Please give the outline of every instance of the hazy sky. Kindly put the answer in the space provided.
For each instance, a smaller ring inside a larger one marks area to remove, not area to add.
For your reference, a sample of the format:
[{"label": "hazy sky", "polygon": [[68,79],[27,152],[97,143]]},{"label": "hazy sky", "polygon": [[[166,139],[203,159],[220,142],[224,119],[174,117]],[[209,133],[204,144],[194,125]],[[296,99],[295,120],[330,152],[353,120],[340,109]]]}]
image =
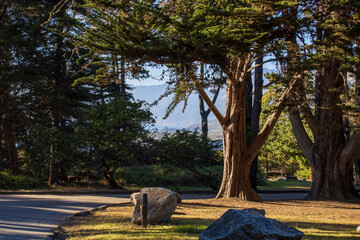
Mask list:
[{"label": "hazy sky", "polygon": [[[129,84],[134,87],[139,86],[151,86],[165,84],[166,82],[166,76],[165,79],[160,79],[162,78],[162,74],[166,67],[157,68],[153,67],[152,67],[147,68],[149,69],[150,77],[146,79],[140,80],[134,79],[130,79],[132,80],[128,81]],[[276,68],[277,67],[273,64],[275,63],[265,63],[264,66],[264,68],[275,70]]]}]

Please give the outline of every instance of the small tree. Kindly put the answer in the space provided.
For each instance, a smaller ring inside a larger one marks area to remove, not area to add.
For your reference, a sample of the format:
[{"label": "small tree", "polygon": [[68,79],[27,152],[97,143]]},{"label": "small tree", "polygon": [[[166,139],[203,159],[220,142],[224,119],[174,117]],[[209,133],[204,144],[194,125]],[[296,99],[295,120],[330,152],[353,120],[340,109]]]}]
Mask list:
[{"label": "small tree", "polygon": [[126,166],[132,164],[136,161],[136,155],[140,152],[148,137],[148,128],[154,121],[150,111],[143,108],[144,102],[132,102],[128,100],[120,98],[115,98],[106,103],[99,103],[94,107],[90,109],[85,117],[85,121],[78,133],[84,143],[83,148],[91,153],[91,158],[96,164],[111,188],[118,188],[119,186],[115,179],[114,174],[117,169],[122,166]]},{"label": "small tree", "polygon": [[161,140],[160,145],[160,160],[162,164],[168,164],[177,166],[191,171],[193,175],[202,185],[211,187],[213,190],[217,190],[220,184],[221,170],[221,158],[218,153],[220,146],[219,141],[213,141],[208,139],[204,139],[197,131],[192,132],[187,130],[177,130],[174,134],[166,133]]}]

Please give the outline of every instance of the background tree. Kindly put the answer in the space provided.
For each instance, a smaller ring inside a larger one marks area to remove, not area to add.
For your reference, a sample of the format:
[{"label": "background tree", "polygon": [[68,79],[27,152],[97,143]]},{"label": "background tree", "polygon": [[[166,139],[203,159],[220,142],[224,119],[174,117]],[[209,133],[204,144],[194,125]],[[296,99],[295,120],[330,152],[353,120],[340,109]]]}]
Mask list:
[{"label": "background tree", "polygon": [[[310,172],[307,166],[307,162],[303,155],[294,135],[288,113],[283,112],[279,118],[273,130],[261,151],[260,150],[259,159],[260,165],[262,170],[265,174],[270,171],[281,171],[281,175],[287,175],[294,176],[299,169],[298,178],[308,178]],[[261,117],[261,125],[266,120],[266,116],[271,110],[274,105],[274,101],[276,98],[276,93],[270,88],[264,93],[263,102],[263,111]]]},{"label": "background tree", "polygon": [[14,113],[14,105],[15,107],[14,96],[18,92],[16,89],[22,81],[21,77],[22,69],[28,69],[26,60],[28,60],[26,45],[24,39],[19,36],[24,35],[28,37],[29,26],[28,19],[24,15],[28,13],[27,10],[28,4],[21,3],[20,1],[2,1],[0,4],[1,13],[0,18],[0,24],[1,28],[0,33],[0,66],[1,70],[0,81],[0,99],[1,109],[0,116],[2,129],[0,133],[7,149],[6,162],[13,174],[19,174],[20,168],[18,161],[18,155],[13,123],[11,120],[15,118]]},{"label": "background tree", "polygon": [[[255,63],[254,75],[253,80],[250,72],[246,84],[245,88],[246,108],[246,114],[247,118],[246,120],[248,140],[250,143],[259,132],[260,128],[260,117],[262,109],[263,84],[263,57],[261,52],[257,52],[257,59]],[[251,164],[249,176],[250,178],[252,188],[256,190],[257,188],[258,159],[258,156],[256,156]]]},{"label": "background tree", "polygon": [[116,97],[107,102],[101,102],[87,112],[85,120],[78,133],[82,140],[82,148],[90,152],[93,165],[101,172],[111,188],[116,188],[120,187],[115,179],[114,174],[119,167],[130,165],[135,160],[137,155],[142,151],[142,147],[146,145],[146,140],[148,137],[148,126],[154,122],[149,111],[143,108],[143,102],[132,102],[126,99]]},{"label": "background tree", "polygon": [[[357,63],[355,74],[356,83],[355,88],[355,102],[356,106],[360,107],[360,62],[358,65]],[[360,185],[360,155],[355,162],[355,178],[354,180],[355,184]],[[359,56],[360,54],[359,43],[356,43],[356,55]]]},{"label": "background tree", "polygon": [[[201,131],[203,139],[208,139],[208,117],[211,112],[209,108],[205,110],[205,104],[204,100],[199,93],[199,107],[201,119]],[[212,93],[213,91],[212,103],[215,104],[222,86],[224,83],[223,78],[223,74],[221,71],[217,79],[213,73],[213,79],[215,83],[211,84],[216,88],[211,91]],[[202,83],[206,82],[205,81],[205,76],[204,71],[205,65],[201,63],[200,70],[200,78]]]},{"label": "background tree", "polygon": [[[349,142],[345,142],[343,119],[346,115],[351,114],[347,99],[342,96],[348,95],[346,91],[348,82],[346,77],[341,74],[345,71],[353,72],[355,68],[353,64],[354,54],[354,46],[353,41],[359,37],[352,32],[358,28],[357,15],[359,8],[358,2],[352,1],[341,2],[333,1],[313,1],[311,6],[313,21],[317,27],[314,36],[314,48],[316,53],[310,57],[311,66],[319,73],[317,77],[318,81],[318,118],[315,118],[306,98],[305,86],[298,86],[296,100],[302,100],[302,104],[292,109],[290,115],[295,135],[304,154],[311,166],[313,181],[308,197],[312,199],[331,199],[342,200],[355,198],[357,194],[352,183],[352,170],[354,162],[360,151],[357,145],[360,135],[359,129],[352,124],[355,128]],[[298,113],[302,112],[314,136],[314,141],[309,137],[304,128]]]}]

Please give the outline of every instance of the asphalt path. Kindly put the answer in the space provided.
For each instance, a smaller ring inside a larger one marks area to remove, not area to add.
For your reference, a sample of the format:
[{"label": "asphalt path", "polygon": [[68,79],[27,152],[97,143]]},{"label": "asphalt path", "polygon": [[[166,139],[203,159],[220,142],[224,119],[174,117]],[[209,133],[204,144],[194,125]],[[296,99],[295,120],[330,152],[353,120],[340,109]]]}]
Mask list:
[{"label": "asphalt path", "polygon": [[[46,239],[50,239],[54,229],[59,225],[61,221],[69,217],[78,212],[98,207],[103,205],[114,204],[129,202],[129,194],[83,194],[79,195],[27,194],[2,194],[0,197],[0,239],[9,240],[14,240]],[[280,200],[303,199],[307,193],[277,193],[275,194],[260,194],[264,200]],[[214,198],[215,194],[182,194],[182,199],[201,199]]]}]

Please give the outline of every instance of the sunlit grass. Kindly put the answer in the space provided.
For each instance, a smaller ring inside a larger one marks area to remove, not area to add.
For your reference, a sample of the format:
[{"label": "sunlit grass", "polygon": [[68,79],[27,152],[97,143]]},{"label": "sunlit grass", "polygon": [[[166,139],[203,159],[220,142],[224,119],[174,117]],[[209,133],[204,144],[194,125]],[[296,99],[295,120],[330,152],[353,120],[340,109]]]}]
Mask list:
[{"label": "sunlit grass", "polygon": [[258,189],[261,190],[309,190],[311,187],[312,182],[310,181],[305,181],[291,180],[287,180],[273,181],[270,180],[265,182],[269,185],[265,186],[258,186]]},{"label": "sunlit grass", "polygon": [[240,201],[236,199],[223,199],[219,200],[211,199],[206,200],[186,200],[179,204],[175,213],[172,217],[169,223],[153,225],[149,225],[147,229],[137,225],[133,225],[130,221],[134,207],[129,204],[119,207],[110,207],[105,211],[100,211],[96,212],[92,215],[84,217],[78,217],[69,224],[64,226],[65,230],[69,233],[71,239],[197,239],[200,234],[209,225],[218,218],[226,211],[231,208],[235,209],[254,208],[265,209],[267,217],[276,219],[305,233],[304,239],[314,240],[323,239],[360,239],[360,233],[356,233],[356,228],[360,223],[360,205],[356,203],[343,203],[328,201],[268,201],[260,203]]}]

